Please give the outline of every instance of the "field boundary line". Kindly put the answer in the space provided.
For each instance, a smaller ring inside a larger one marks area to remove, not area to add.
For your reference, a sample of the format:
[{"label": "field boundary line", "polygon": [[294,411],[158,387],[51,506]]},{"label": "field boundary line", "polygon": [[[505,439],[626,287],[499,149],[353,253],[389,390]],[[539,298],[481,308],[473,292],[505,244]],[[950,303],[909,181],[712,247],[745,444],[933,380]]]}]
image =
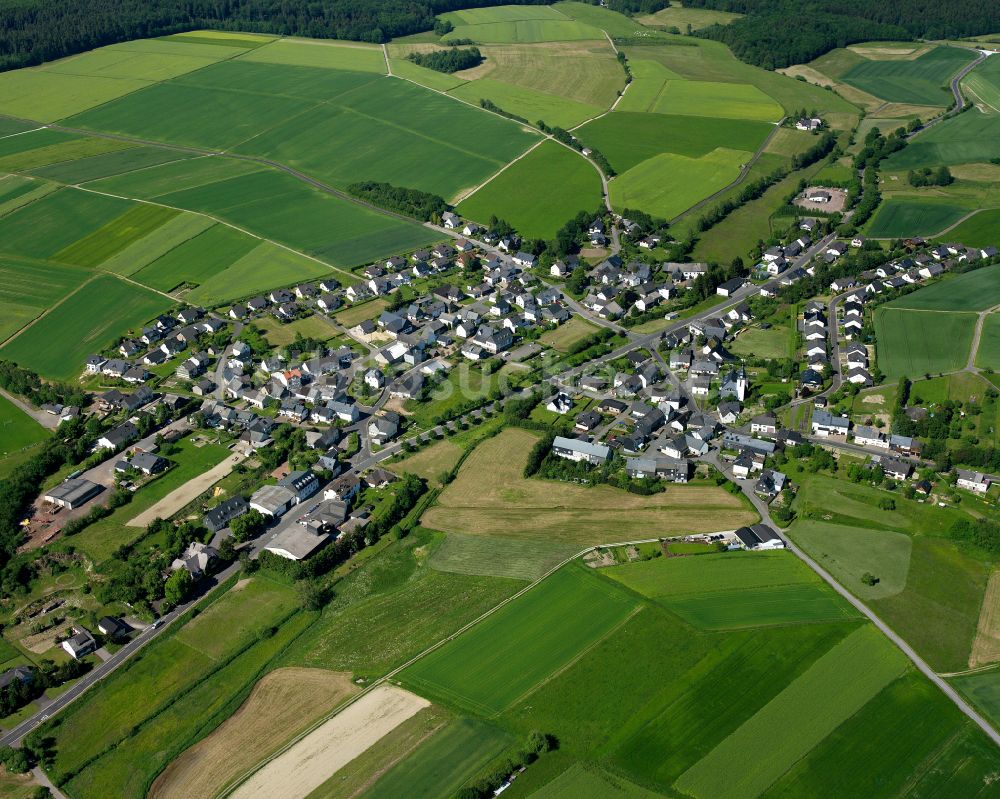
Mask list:
[{"label": "field boundary line", "polygon": [[394,75],[392,71],[389,55],[387,49],[387,43],[382,43],[381,48],[386,67],[386,77],[393,77]]},{"label": "field boundary line", "polygon": [[478,185],[453,199],[452,206],[457,205],[483,188],[512,166],[515,163],[523,158],[543,144],[548,139],[542,138],[518,156],[509,162]]},{"label": "field boundary line", "polygon": [[[134,168],[112,175],[103,176],[96,178],[92,178],[76,183],[69,183],[61,184],[68,187],[81,188],[84,184],[100,180],[109,179],[120,177],[159,167],[178,163],[182,161],[193,161],[202,158],[211,157],[207,154],[198,154],[190,158],[176,158],[172,160],[159,163]],[[52,180],[52,182],[59,183],[59,181]]]},{"label": "field boundary line", "polygon": [[[268,243],[296,254],[322,265],[331,270],[349,276],[354,282],[358,279],[357,275],[343,268],[334,266],[316,257],[241,227],[235,224],[206,212],[198,211],[171,205],[154,200],[129,197],[86,187],[80,185],[79,190],[132,201],[139,203],[149,204],[202,216],[215,222],[229,227],[250,236],[258,241]],[[177,302],[177,298],[167,295],[172,301]],[[105,274],[114,274],[118,277],[117,273],[105,272]],[[137,285],[145,285],[137,282]]]},{"label": "field boundary line", "polygon": [[45,128],[45,125],[39,125],[38,127],[5,135],[4,136],[0,136],[0,140],[7,139],[42,130]]},{"label": "field boundary line", "polygon": [[387,682],[398,687],[397,683],[391,681],[396,675],[470,629],[529,591],[560,569],[591,551],[596,549],[654,542],[662,539],[653,538],[613,543],[601,544],[589,546],[566,558],[552,567],[541,576],[451,634],[431,645],[407,661],[376,680],[356,695],[349,698],[266,758],[243,773],[233,778],[213,795],[213,799],[222,799],[229,796],[252,776],[342,711],[365,696],[379,686]]},{"label": "field boundary line", "polygon": [[4,346],[17,338],[68,300],[100,276],[109,273],[99,272],[95,271],[93,274],[74,289],[63,297],[57,302],[46,309],[40,314],[16,331],[6,339],[0,342],[0,346]]}]

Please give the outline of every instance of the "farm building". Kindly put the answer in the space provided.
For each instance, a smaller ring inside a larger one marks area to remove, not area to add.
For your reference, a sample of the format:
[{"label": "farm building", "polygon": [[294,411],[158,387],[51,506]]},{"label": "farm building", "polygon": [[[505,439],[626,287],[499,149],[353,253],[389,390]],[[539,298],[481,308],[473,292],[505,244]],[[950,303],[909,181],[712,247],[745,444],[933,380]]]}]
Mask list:
[{"label": "farm building", "polygon": [[778,534],[769,526],[762,524],[758,524],[748,527],[741,527],[734,532],[743,549],[752,550],[764,550],[783,549],[785,544]]},{"label": "farm building", "polygon": [[585,461],[592,464],[604,464],[610,459],[611,452],[609,447],[580,440],[558,436],[553,440],[552,452],[559,457],[575,461]]},{"label": "farm building", "polygon": [[65,481],[52,489],[43,496],[44,501],[72,510],[81,506],[104,490],[103,486],[82,478],[76,478]]}]

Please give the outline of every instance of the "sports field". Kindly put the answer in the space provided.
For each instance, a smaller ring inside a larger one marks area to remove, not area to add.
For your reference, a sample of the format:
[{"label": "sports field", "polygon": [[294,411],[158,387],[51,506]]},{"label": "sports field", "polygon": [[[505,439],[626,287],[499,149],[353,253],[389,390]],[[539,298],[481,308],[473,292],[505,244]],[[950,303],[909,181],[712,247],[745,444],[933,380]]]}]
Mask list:
[{"label": "sports field", "polygon": [[883,307],[876,310],[875,321],[878,366],[888,379],[952,371],[966,366],[976,320],[975,314],[908,310],[901,308]]},{"label": "sports field", "polygon": [[904,58],[871,60],[866,58],[843,73],[839,78],[845,83],[891,102],[945,106],[951,101],[951,93],[947,87],[951,78],[975,57],[972,51],[954,47],[936,47],[913,59]]},{"label": "sports field", "polygon": [[898,299],[889,304],[889,308],[905,308],[921,310],[954,311],[982,311],[1000,304],[1000,269],[994,265],[957,275],[925,287]]},{"label": "sports field", "polygon": [[400,675],[401,682],[419,692],[488,716],[498,713],[531,691],[542,681],[609,633],[636,609],[638,603],[628,595],[580,567],[562,569],[458,638],[420,660]]},{"label": "sports field", "polygon": [[494,215],[509,222],[526,238],[551,238],[565,223],[579,212],[595,210],[601,205],[601,182],[599,173],[593,164],[576,152],[555,142],[548,141],[541,144],[458,205],[456,210],[462,216],[485,223]]},{"label": "sports field", "polygon": [[916,236],[932,236],[956,223],[960,219],[969,213],[971,209],[946,201],[938,201],[913,198],[891,198],[882,203],[868,227],[868,235],[877,238],[898,238]]},{"label": "sports field", "polygon": [[616,178],[608,187],[612,203],[617,208],[640,208],[651,214],[669,219],[680,214],[702,199],[723,188],[738,178],[742,167],[753,155],[749,152],[719,147],[706,155],[696,158],[666,153],[650,158]]},{"label": "sports field", "polygon": [[647,498],[606,486],[587,488],[566,483],[523,477],[523,469],[536,436],[521,429],[509,429],[479,445],[463,464],[456,479],[450,483],[422,518],[422,524],[439,531],[586,545],[686,532],[723,530],[756,521],[755,515],[736,497],[716,487],[675,486]]},{"label": "sports field", "polygon": [[751,152],[756,151],[772,128],[765,122],[706,117],[631,112],[617,111],[587,124],[575,134],[586,144],[597,149],[605,155],[619,173],[623,173],[649,159],[666,152],[689,157],[701,157],[720,147]]},{"label": "sports field", "polygon": [[116,338],[170,308],[173,304],[165,297],[107,275],[100,275],[86,284],[17,337],[0,348],[1,355],[51,378],[68,379],[79,374],[88,355],[100,350]]}]

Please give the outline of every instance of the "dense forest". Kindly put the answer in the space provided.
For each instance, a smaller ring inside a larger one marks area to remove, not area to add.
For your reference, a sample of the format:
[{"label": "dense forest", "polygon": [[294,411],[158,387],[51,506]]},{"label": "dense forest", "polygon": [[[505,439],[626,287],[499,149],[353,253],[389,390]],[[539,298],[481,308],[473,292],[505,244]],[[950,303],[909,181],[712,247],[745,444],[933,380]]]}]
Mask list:
[{"label": "dense forest", "polygon": [[[378,42],[399,36],[433,29],[435,15],[456,9],[511,4],[530,4],[525,0],[327,0],[321,3],[303,0],[121,0],[7,0],[0,5],[0,70],[33,65],[116,42],[152,37],[201,28],[209,28]],[[531,0],[531,4],[544,4],[553,0]]]},{"label": "dense forest", "polygon": [[450,74],[458,71],[473,68],[482,63],[483,58],[479,49],[475,47],[468,48],[454,48],[421,53],[417,52],[411,54],[407,57],[419,66]]},{"label": "dense forest", "polygon": [[934,3],[923,0],[838,0],[832,3],[821,0],[683,0],[683,6],[741,13],[748,15],[727,25],[714,25],[701,30],[697,35],[722,41],[742,60],[770,69],[807,62],[832,49],[867,40],[908,40],[916,38],[958,38],[994,32],[1000,28],[1000,4],[993,0],[956,0]]}]

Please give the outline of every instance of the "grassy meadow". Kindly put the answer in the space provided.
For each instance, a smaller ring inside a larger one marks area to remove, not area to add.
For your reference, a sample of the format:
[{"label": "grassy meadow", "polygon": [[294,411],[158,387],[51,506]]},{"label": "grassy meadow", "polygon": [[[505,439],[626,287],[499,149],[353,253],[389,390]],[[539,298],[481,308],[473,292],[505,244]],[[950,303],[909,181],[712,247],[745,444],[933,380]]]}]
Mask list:
[{"label": "grassy meadow", "polygon": [[940,281],[898,299],[888,305],[892,308],[943,311],[982,311],[1000,304],[1000,270],[995,265],[950,277],[946,280]]},{"label": "grassy meadow", "polygon": [[952,202],[919,198],[901,197],[897,198],[893,197],[882,203],[868,226],[867,231],[870,236],[877,238],[902,238],[916,236],[930,237],[952,226],[968,213],[970,209]]},{"label": "grassy meadow", "polygon": [[875,322],[878,366],[889,380],[910,374],[914,376],[952,371],[964,367],[968,358],[976,321],[975,314],[916,310],[884,306],[876,311]]}]

